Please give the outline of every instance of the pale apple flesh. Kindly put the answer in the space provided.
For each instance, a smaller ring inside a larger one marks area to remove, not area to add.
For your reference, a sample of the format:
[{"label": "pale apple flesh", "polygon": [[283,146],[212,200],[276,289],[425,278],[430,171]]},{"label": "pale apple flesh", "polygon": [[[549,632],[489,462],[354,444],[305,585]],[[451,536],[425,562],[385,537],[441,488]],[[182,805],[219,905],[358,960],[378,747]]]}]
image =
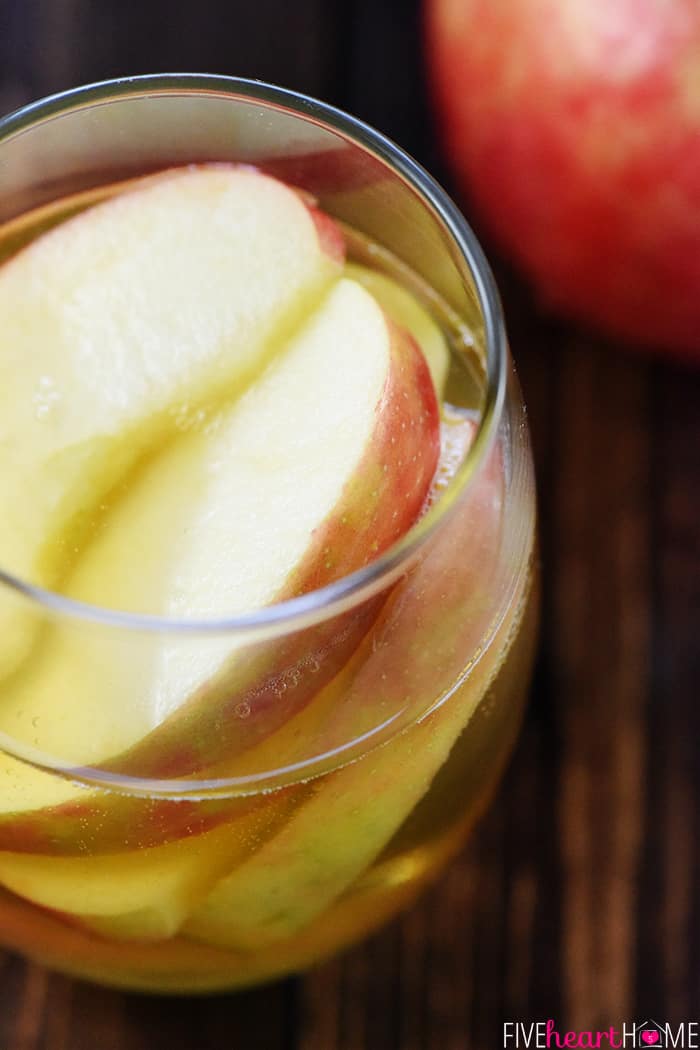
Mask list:
[{"label": "pale apple flesh", "polygon": [[[5,571],[42,586],[56,586],[69,561],[67,553],[98,524],[100,503],[146,452],[185,426],[211,403],[242,391],[340,275],[343,257],[343,236],[332,220],[306,204],[292,189],[253,170],[227,165],[209,165],[171,171],[131,183],[129,189],[62,223],[27,245],[0,268],[0,389],[4,394],[0,425],[0,563]],[[15,668],[26,654],[39,624],[4,588],[0,600],[0,675]]]},{"label": "pale apple flesh", "polygon": [[[440,449],[437,401],[428,369],[413,341],[390,324],[371,296],[355,282],[342,280],[263,375],[218,421],[214,429],[186,435],[154,460],[111,513],[108,526],[86,550],[67,587],[71,596],[116,607],[189,616],[236,612],[309,591],[362,566],[385,549],[415,520],[429,489]],[[86,647],[82,630],[64,627],[45,640],[30,669],[3,692],[0,728],[76,766],[92,765],[124,775],[169,777],[200,773],[223,759],[229,760],[283,724],[336,673],[366,632],[379,607],[374,600],[318,626],[238,652],[229,636],[181,641],[158,637],[136,650],[129,634],[124,651],[111,635],[93,637]],[[0,815],[0,844],[8,848],[70,853],[82,849],[76,830],[90,822],[105,848],[119,848],[120,836],[147,845],[209,826],[248,804],[160,802],[81,792],[55,807]],[[138,549],[142,572],[124,572]],[[168,540],[168,520],[181,525]],[[351,375],[343,374],[348,360],[354,362]],[[279,689],[294,677],[293,688]]]}]

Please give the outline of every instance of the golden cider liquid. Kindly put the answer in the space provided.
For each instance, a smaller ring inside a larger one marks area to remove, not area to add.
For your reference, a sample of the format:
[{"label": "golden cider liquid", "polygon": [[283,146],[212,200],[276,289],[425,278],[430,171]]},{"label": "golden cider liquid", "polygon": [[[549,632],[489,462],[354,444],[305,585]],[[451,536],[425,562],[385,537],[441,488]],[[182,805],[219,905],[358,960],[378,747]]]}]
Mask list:
[{"label": "golden cider liquid", "polygon": [[[418,677],[414,701],[418,718],[347,764],[328,765],[311,779],[299,778],[248,796],[244,815],[194,826],[193,833],[135,850],[127,840],[106,852],[92,840],[88,817],[80,856],[7,849],[0,834],[0,942],[52,968],[110,985],[156,991],[203,991],[247,985],[308,967],[367,934],[410,902],[462,844],[491,797],[518,733],[531,668],[537,619],[537,587],[533,538],[510,569],[516,583],[504,609],[489,609],[489,593],[474,586],[456,611],[478,626],[483,645],[455,646],[429,686]],[[446,390],[446,416],[478,413],[482,380],[479,358],[459,341],[460,326],[434,294],[378,248],[347,230],[351,257],[365,264],[378,264],[421,298],[442,327],[454,352]],[[298,716],[269,739],[268,750],[274,755],[275,739],[316,726],[333,710],[341,709],[348,685],[365,660],[376,658],[375,641],[368,636],[336,679]],[[109,193],[101,189],[31,213],[0,229],[0,261],[47,229]],[[470,559],[469,528],[462,535],[453,520],[453,547],[445,542],[442,558],[453,558],[455,570]],[[430,653],[431,631],[441,630],[441,610],[438,606],[415,637]],[[83,548],[96,524],[83,522],[66,547]],[[533,519],[532,493],[507,512]],[[221,800],[189,802],[190,807],[216,812]],[[130,798],[129,805],[156,812],[154,800]],[[157,801],[159,817],[182,802]],[[0,805],[9,768],[7,762],[0,773]],[[497,459],[495,470],[507,470]]]}]

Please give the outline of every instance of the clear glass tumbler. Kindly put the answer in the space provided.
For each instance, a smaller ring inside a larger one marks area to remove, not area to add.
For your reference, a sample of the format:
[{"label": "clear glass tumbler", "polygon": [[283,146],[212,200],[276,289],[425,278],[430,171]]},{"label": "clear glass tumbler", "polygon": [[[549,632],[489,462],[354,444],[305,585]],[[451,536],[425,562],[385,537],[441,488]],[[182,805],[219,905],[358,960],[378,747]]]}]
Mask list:
[{"label": "clear glass tumbler", "polygon": [[[0,942],[64,973],[127,988],[192,992],[247,985],[306,967],[360,938],[405,906],[454,854],[491,796],[518,731],[531,663],[536,614],[534,483],[524,408],[509,358],[497,293],[481,250],[459,211],[425,171],[379,133],[329,106],[281,89],[222,76],[172,75],[141,77],[82,88],[32,104],[0,122],[0,254],[8,258],[44,229],[106,196],[120,181],[188,163],[233,162],[257,166],[303,191],[344,226],[352,259],[397,280],[429,309],[451,348],[443,455],[430,505],[408,534],[367,567],[317,590],[246,615],[193,621],[134,614],[82,603],[69,593],[14,576],[0,549],[0,616],[5,627],[0,655]],[[237,675],[185,704],[153,727],[136,732],[154,666],[183,666],[227,647],[236,652]],[[0,502],[6,522],[12,513],[3,484],[0,440]]]}]

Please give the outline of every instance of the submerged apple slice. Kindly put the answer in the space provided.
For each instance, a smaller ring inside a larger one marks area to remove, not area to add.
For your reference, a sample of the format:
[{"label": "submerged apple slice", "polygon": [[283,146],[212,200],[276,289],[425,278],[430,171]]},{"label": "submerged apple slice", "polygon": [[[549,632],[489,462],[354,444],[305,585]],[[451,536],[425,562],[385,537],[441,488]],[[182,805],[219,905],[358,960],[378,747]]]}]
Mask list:
[{"label": "submerged apple slice", "polygon": [[246,815],[197,836],[181,838],[166,845],[95,856],[46,856],[23,853],[0,852],[0,883],[18,895],[42,906],[79,917],[82,924],[98,932],[123,939],[149,940],[172,936],[215,881],[233,866],[252,856],[289,816],[297,801],[292,793],[259,798]]},{"label": "submerged apple slice", "polygon": [[[175,170],[129,183],[129,189],[53,228],[0,267],[0,504],[0,567],[34,583],[53,586],[65,570],[68,551],[79,545],[104,497],[146,451],[191,420],[210,400],[235,395],[256,375],[339,275],[343,256],[343,237],[330,219],[306,205],[290,187],[253,170],[224,164]],[[0,674],[13,669],[25,655],[33,633],[28,611],[6,594],[0,595]]]},{"label": "submerged apple slice", "polygon": [[[330,748],[377,723],[375,710],[397,710],[398,702],[446,700],[377,749],[319,780],[315,791],[260,851],[220,882],[182,928],[186,935],[219,947],[256,951],[298,933],[341,896],[376,859],[427,792],[482,698],[497,667],[518,610],[511,606],[493,641],[468,675],[463,664],[483,636],[489,586],[501,540],[502,476],[497,462],[478,478],[468,503],[448,521],[419,565],[393,593],[365,645],[366,657],[336,705],[342,728],[327,726]],[[475,427],[469,420],[454,421],[455,441],[467,450]],[[466,683],[450,698],[461,675]]]},{"label": "submerged apple slice", "polygon": [[[416,519],[429,490],[439,454],[439,409],[427,365],[412,339],[392,326],[369,293],[350,280],[341,280],[259,380],[202,432],[186,434],[143,469],[83,555],[67,588],[72,596],[114,607],[187,617],[229,615],[306,592],[365,565],[401,536]],[[151,635],[138,647],[129,633],[122,651],[118,638],[92,635],[87,645],[83,629],[55,628],[30,666],[2,693],[0,729],[67,762],[95,765],[134,776],[180,776],[199,772],[223,758],[228,759],[278,728],[332,677],[361,639],[378,610],[374,601],[332,620],[244,650],[226,633],[212,638]],[[113,839],[122,808],[127,822],[128,799],[101,799],[81,795],[71,810]],[[13,826],[31,823],[35,843],[44,818],[36,812],[0,815],[0,840],[22,849]],[[61,815],[44,809],[48,829]],[[59,850],[70,853],[70,843],[62,836]],[[294,687],[280,691],[282,677]]]}]

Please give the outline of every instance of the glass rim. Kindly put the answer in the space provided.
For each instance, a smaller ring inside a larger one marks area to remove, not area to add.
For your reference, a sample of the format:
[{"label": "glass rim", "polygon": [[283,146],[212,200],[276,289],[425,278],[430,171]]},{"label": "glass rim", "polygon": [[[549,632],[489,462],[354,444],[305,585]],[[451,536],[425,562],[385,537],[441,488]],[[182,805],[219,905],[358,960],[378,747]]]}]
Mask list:
[{"label": "glass rim", "polygon": [[74,88],[34,101],[0,119],[0,144],[24,132],[70,112],[131,97],[208,95],[267,105],[328,129],[378,160],[406,182],[449,235],[469,269],[484,325],[486,386],[483,405],[473,441],[461,465],[434,505],[390,548],[366,566],[316,590],[247,613],[228,616],[181,618],[135,613],[84,602],[29,582],[0,567],[0,586],[13,591],[54,618],[64,618],[123,630],[184,635],[235,635],[251,641],[297,630],[341,613],[389,586],[406,568],[466,490],[494,442],[505,399],[507,372],[507,344],[502,307],[492,272],[474,232],[450,196],[428,172],[396,143],[364,122],[331,105],[298,92],[257,80],[217,74],[165,73],[110,79]]}]

